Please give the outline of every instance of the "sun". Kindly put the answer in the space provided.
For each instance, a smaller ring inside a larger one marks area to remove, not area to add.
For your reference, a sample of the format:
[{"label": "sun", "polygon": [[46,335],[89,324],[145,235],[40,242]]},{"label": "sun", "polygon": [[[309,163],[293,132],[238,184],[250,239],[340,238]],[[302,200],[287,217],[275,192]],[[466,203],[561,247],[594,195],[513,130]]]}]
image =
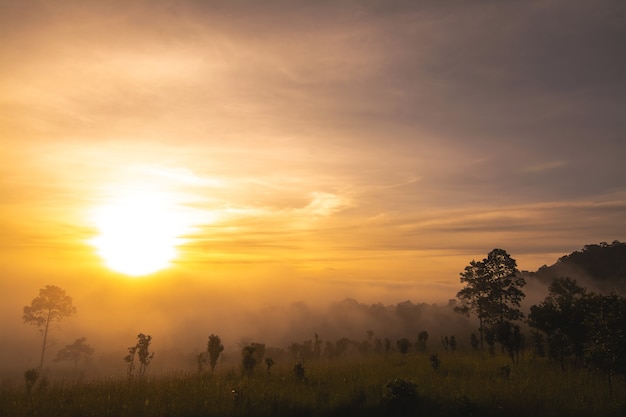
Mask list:
[{"label": "sun", "polygon": [[165,196],[157,193],[147,193],[138,195],[126,196],[95,209],[93,216],[99,235],[90,241],[96,249],[98,254],[104,261],[109,269],[131,276],[141,276],[151,274],[171,266],[171,262],[178,256],[177,246],[182,242],[180,237],[184,232],[184,227],[175,206],[169,202]]}]

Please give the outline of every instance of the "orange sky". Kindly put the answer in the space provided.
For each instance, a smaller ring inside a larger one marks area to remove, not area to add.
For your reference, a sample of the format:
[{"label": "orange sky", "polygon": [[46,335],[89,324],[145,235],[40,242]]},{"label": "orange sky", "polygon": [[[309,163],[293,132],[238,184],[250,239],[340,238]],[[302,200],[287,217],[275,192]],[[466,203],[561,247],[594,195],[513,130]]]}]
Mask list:
[{"label": "orange sky", "polygon": [[[21,308],[47,283],[66,287],[87,319],[96,320],[97,299],[105,309],[151,302],[150,311],[160,311],[159,302],[136,289],[171,292],[166,309],[201,309],[204,302],[227,309],[230,301],[252,306],[299,301],[318,303],[353,297],[366,302],[428,301],[445,302],[459,290],[458,274],[470,260],[482,258],[494,247],[506,248],[522,269],[533,270],[589,243],[626,239],[626,177],[623,162],[626,151],[626,61],[619,41],[626,33],[618,18],[621,2],[544,2],[537,4],[474,2],[388,2],[214,1],[89,2],[1,1],[0,10],[0,263],[3,325],[20,322]],[[107,269],[90,241],[99,235],[93,212],[123,197],[147,192],[162,195],[181,223],[175,262],[156,276],[133,281]]]}]

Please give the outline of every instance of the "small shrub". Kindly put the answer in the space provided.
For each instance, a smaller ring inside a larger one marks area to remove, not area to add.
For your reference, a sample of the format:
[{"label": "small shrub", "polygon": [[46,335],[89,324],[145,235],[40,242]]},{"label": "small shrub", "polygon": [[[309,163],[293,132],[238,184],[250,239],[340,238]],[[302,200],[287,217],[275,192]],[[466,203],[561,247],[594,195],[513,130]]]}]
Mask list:
[{"label": "small shrub", "polygon": [[255,356],[256,347],[252,345],[248,345],[243,347],[241,352],[242,358],[242,371],[243,375],[250,376],[253,374],[254,369],[257,364],[257,360]]},{"label": "small shrub", "polygon": [[209,355],[210,365],[211,369],[211,373],[213,373],[218,360],[220,355],[223,351],[224,347],[219,336],[212,334],[209,337],[207,345],[207,352]]},{"label": "small shrub", "polygon": [[24,375],[26,382],[26,388],[28,393],[31,393],[32,389],[35,385],[40,375],[37,369],[33,368],[26,371],[25,371]]},{"label": "small shrub", "polygon": [[449,415],[461,417],[468,417],[475,416],[484,415],[476,404],[465,395],[461,394],[453,398],[443,406],[443,410],[445,415]]},{"label": "small shrub", "polygon": [[138,375],[141,379],[144,376],[147,369],[154,356],[154,352],[150,352],[149,350],[152,338],[151,336],[140,333],[137,337],[138,340],[135,346],[128,347],[129,354],[123,358],[127,365],[127,373],[129,380],[133,378],[133,372],[135,368],[135,356],[139,356],[139,364]]},{"label": "small shrub", "polygon": [[428,339],[429,335],[427,331],[421,331],[418,335],[418,343],[421,351],[425,351],[426,349],[426,343]]},{"label": "small shrub", "polygon": [[449,343],[450,349],[452,352],[456,351],[457,346],[457,342],[455,337],[456,336],[452,335],[449,340]]},{"label": "small shrub", "polygon": [[498,374],[502,377],[508,379],[510,376],[511,370],[511,366],[507,364],[498,368]]},{"label": "small shrub", "polygon": [[408,411],[413,409],[417,406],[418,398],[416,388],[416,384],[410,380],[402,378],[396,378],[385,385],[382,400],[383,406],[393,411]]},{"label": "small shrub", "polygon": [[430,362],[433,368],[433,369],[438,370],[441,362],[440,361],[440,360],[436,354],[432,354],[430,357]]},{"label": "small shrub", "polygon": [[470,342],[472,349],[476,351],[478,350],[480,346],[480,342],[478,338],[475,333],[472,333],[470,338]]},{"label": "small shrub", "polygon": [[448,350],[450,346],[450,342],[448,336],[444,336],[446,337],[441,337],[441,341],[443,346],[446,351]]},{"label": "small shrub", "polygon": [[293,372],[297,380],[302,381],[306,379],[305,373],[305,369],[302,363],[298,362],[293,368]]},{"label": "small shrub", "polygon": [[399,351],[402,355],[406,355],[411,346],[411,342],[406,338],[402,338],[398,340],[397,341],[397,346]]},{"label": "small shrub", "polygon": [[198,373],[201,374],[203,373],[204,365],[206,362],[206,356],[203,352],[199,352],[201,353],[197,354],[196,358]]}]

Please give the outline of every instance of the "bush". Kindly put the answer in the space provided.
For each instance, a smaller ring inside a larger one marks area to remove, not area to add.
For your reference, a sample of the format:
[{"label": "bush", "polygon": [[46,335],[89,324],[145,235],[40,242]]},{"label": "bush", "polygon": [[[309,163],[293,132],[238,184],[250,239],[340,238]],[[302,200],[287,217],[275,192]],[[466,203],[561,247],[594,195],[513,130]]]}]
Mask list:
[{"label": "bush", "polygon": [[502,377],[506,379],[507,379],[510,377],[511,371],[511,366],[507,364],[498,368],[498,374]]},{"label": "bush", "polygon": [[37,369],[33,368],[26,371],[25,371],[24,375],[26,382],[26,388],[28,393],[30,393],[32,389],[35,385],[40,375]]},{"label": "bush", "polygon": [[299,362],[293,367],[293,372],[297,380],[302,381],[306,380],[305,372],[305,368],[301,362]]},{"label": "bush", "polygon": [[438,370],[438,369],[440,365],[440,360],[436,354],[432,354],[430,357],[430,362],[433,369]]},{"label": "bush", "polygon": [[416,389],[417,385],[410,380],[402,378],[396,378],[385,385],[382,400],[382,405],[393,411],[408,411],[413,409],[417,406],[418,398]]}]

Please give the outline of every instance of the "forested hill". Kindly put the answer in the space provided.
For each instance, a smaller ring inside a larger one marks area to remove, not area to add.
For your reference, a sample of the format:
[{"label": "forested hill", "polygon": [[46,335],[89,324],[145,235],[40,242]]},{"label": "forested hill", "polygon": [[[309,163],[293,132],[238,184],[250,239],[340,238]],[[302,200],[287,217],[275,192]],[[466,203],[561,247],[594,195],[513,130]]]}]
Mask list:
[{"label": "forested hill", "polygon": [[561,257],[554,265],[541,267],[535,272],[525,272],[526,278],[539,280],[545,283],[550,283],[556,277],[569,277],[575,279],[582,285],[589,289],[607,293],[613,291],[624,294],[626,290],[626,244],[616,240],[610,244],[603,242],[599,244],[585,245],[583,249]]}]

